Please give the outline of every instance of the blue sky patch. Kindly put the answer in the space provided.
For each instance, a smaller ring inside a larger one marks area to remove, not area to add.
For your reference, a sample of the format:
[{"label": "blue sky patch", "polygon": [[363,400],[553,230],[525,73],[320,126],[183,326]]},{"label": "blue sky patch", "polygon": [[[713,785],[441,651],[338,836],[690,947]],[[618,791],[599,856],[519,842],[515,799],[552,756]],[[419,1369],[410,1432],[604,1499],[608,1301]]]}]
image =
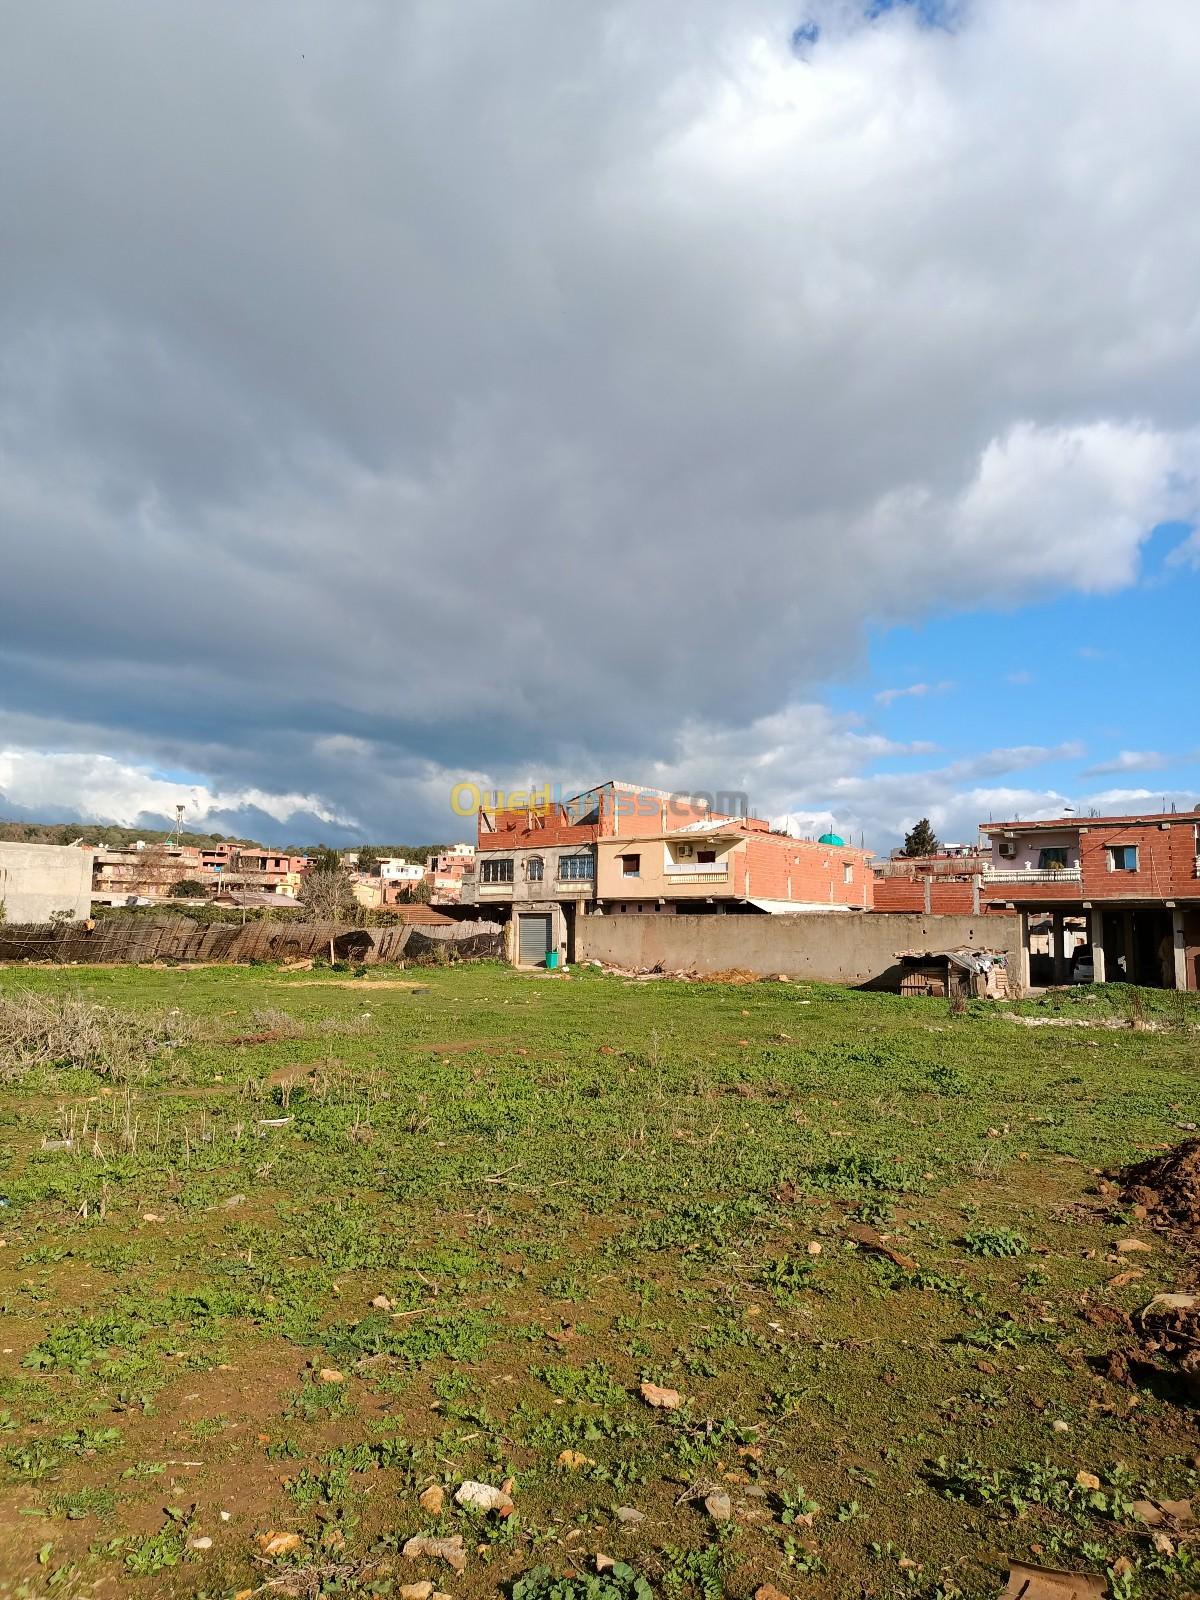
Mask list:
[{"label": "blue sky patch", "polygon": [[961,15],[962,8],[960,0],[871,0],[865,11],[866,18],[872,22],[891,12],[908,11],[914,13],[922,26],[951,30],[957,23]]}]

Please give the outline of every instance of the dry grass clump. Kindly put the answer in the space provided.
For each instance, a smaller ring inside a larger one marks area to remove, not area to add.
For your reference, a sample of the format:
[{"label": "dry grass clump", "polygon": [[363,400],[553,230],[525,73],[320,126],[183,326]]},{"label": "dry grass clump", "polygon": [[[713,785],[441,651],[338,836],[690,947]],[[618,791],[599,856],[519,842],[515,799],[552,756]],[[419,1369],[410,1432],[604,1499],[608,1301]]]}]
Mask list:
[{"label": "dry grass clump", "polygon": [[153,1016],[126,1014],[75,995],[59,996],[26,990],[0,996],[0,1083],[14,1083],[33,1070],[81,1068],[118,1081],[143,1074],[154,1055],[195,1035],[195,1022],[178,1012]]}]

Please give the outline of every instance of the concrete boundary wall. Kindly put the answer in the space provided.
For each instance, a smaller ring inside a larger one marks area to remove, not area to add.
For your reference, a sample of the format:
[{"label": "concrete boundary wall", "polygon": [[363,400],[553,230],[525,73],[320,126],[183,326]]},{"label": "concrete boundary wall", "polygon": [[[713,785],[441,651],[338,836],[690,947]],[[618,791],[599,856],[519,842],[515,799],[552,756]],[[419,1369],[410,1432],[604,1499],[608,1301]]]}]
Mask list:
[{"label": "concrete boundary wall", "polygon": [[790,978],[858,985],[888,986],[897,980],[896,953],[907,949],[949,950],[966,947],[1005,952],[1011,972],[1020,975],[1021,919],[1017,917],[868,913],[824,913],[775,915],[656,915],[586,916],[576,924],[576,960],[594,959],[631,970],[687,971],[702,974],[742,969],[764,977],[782,973]]},{"label": "concrete boundary wall", "polygon": [[63,912],[73,918],[86,918],[90,910],[94,855],[92,848],[0,841],[0,914],[15,922],[39,921]]},{"label": "concrete boundary wall", "polygon": [[458,959],[498,958],[503,956],[503,929],[494,923],[408,924],[377,928],[349,928],[343,925],[298,922],[230,924],[199,924],[183,917],[145,918],[102,918],[90,929],[83,924],[0,924],[0,961],[51,961],[59,963],[114,964],[165,961],[236,963],[254,961],[269,962],[331,956],[339,960],[376,964],[443,958]]}]

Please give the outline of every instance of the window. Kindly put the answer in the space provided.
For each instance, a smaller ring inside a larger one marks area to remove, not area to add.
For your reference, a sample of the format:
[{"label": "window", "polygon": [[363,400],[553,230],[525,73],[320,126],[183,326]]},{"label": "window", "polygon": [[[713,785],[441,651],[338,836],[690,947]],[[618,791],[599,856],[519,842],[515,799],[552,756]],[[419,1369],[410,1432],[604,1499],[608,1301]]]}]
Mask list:
[{"label": "window", "polygon": [[1109,862],[1109,871],[1116,871],[1136,872],[1138,868],[1138,850],[1136,846],[1130,845],[1111,845],[1107,847]]},{"label": "window", "polygon": [[527,876],[529,881],[536,882],[542,881],[544,876],[544,863],[543,858],[535,856],[530,858],[527,863]]},{"label": "window", "polygon": [[633,878],[640,877],[640,854],[627,854],[620,857],[622,869],[622,876],[626,878]]},{"label": "window", "polygon": [[592,860],[590,855],[560,856],[559,863],[559,878],[567,880],[591,880],[593,876]]},{"label": "window", "polygon": [[843,880],[844,884],[848,885],[853,883],[853,864],[848,862],[843,864]]},{"label": "window", "polygon": [[1066,868],[1068,860],[1068,854],[1067,847],[1044,847],[1039,850],[1039,868],[1043,869]]},{"label": "window", "polygon": [[716,853],[715,849],[710,850],[706,849],[702,849],[698,851],[697,859],[699,863],[716,863]]},{"label": "window", "polygon": [[512,858],[492,859],[485,858],[482,862],[480,868],[480,882],[485,883],[512,883],[514,877],[513,862]]}]

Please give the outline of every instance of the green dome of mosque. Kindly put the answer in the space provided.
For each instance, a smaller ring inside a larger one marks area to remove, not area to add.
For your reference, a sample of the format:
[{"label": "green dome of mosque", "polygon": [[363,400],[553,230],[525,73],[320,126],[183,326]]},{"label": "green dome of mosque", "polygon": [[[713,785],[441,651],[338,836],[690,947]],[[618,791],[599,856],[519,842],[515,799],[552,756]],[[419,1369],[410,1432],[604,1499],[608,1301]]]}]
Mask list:
[{"label": "green dome of mosque", "polygon": [[845,847],[845,840],[834,832],[830,831],[820,836],[817,842],[823,845],[838,847]]}]

